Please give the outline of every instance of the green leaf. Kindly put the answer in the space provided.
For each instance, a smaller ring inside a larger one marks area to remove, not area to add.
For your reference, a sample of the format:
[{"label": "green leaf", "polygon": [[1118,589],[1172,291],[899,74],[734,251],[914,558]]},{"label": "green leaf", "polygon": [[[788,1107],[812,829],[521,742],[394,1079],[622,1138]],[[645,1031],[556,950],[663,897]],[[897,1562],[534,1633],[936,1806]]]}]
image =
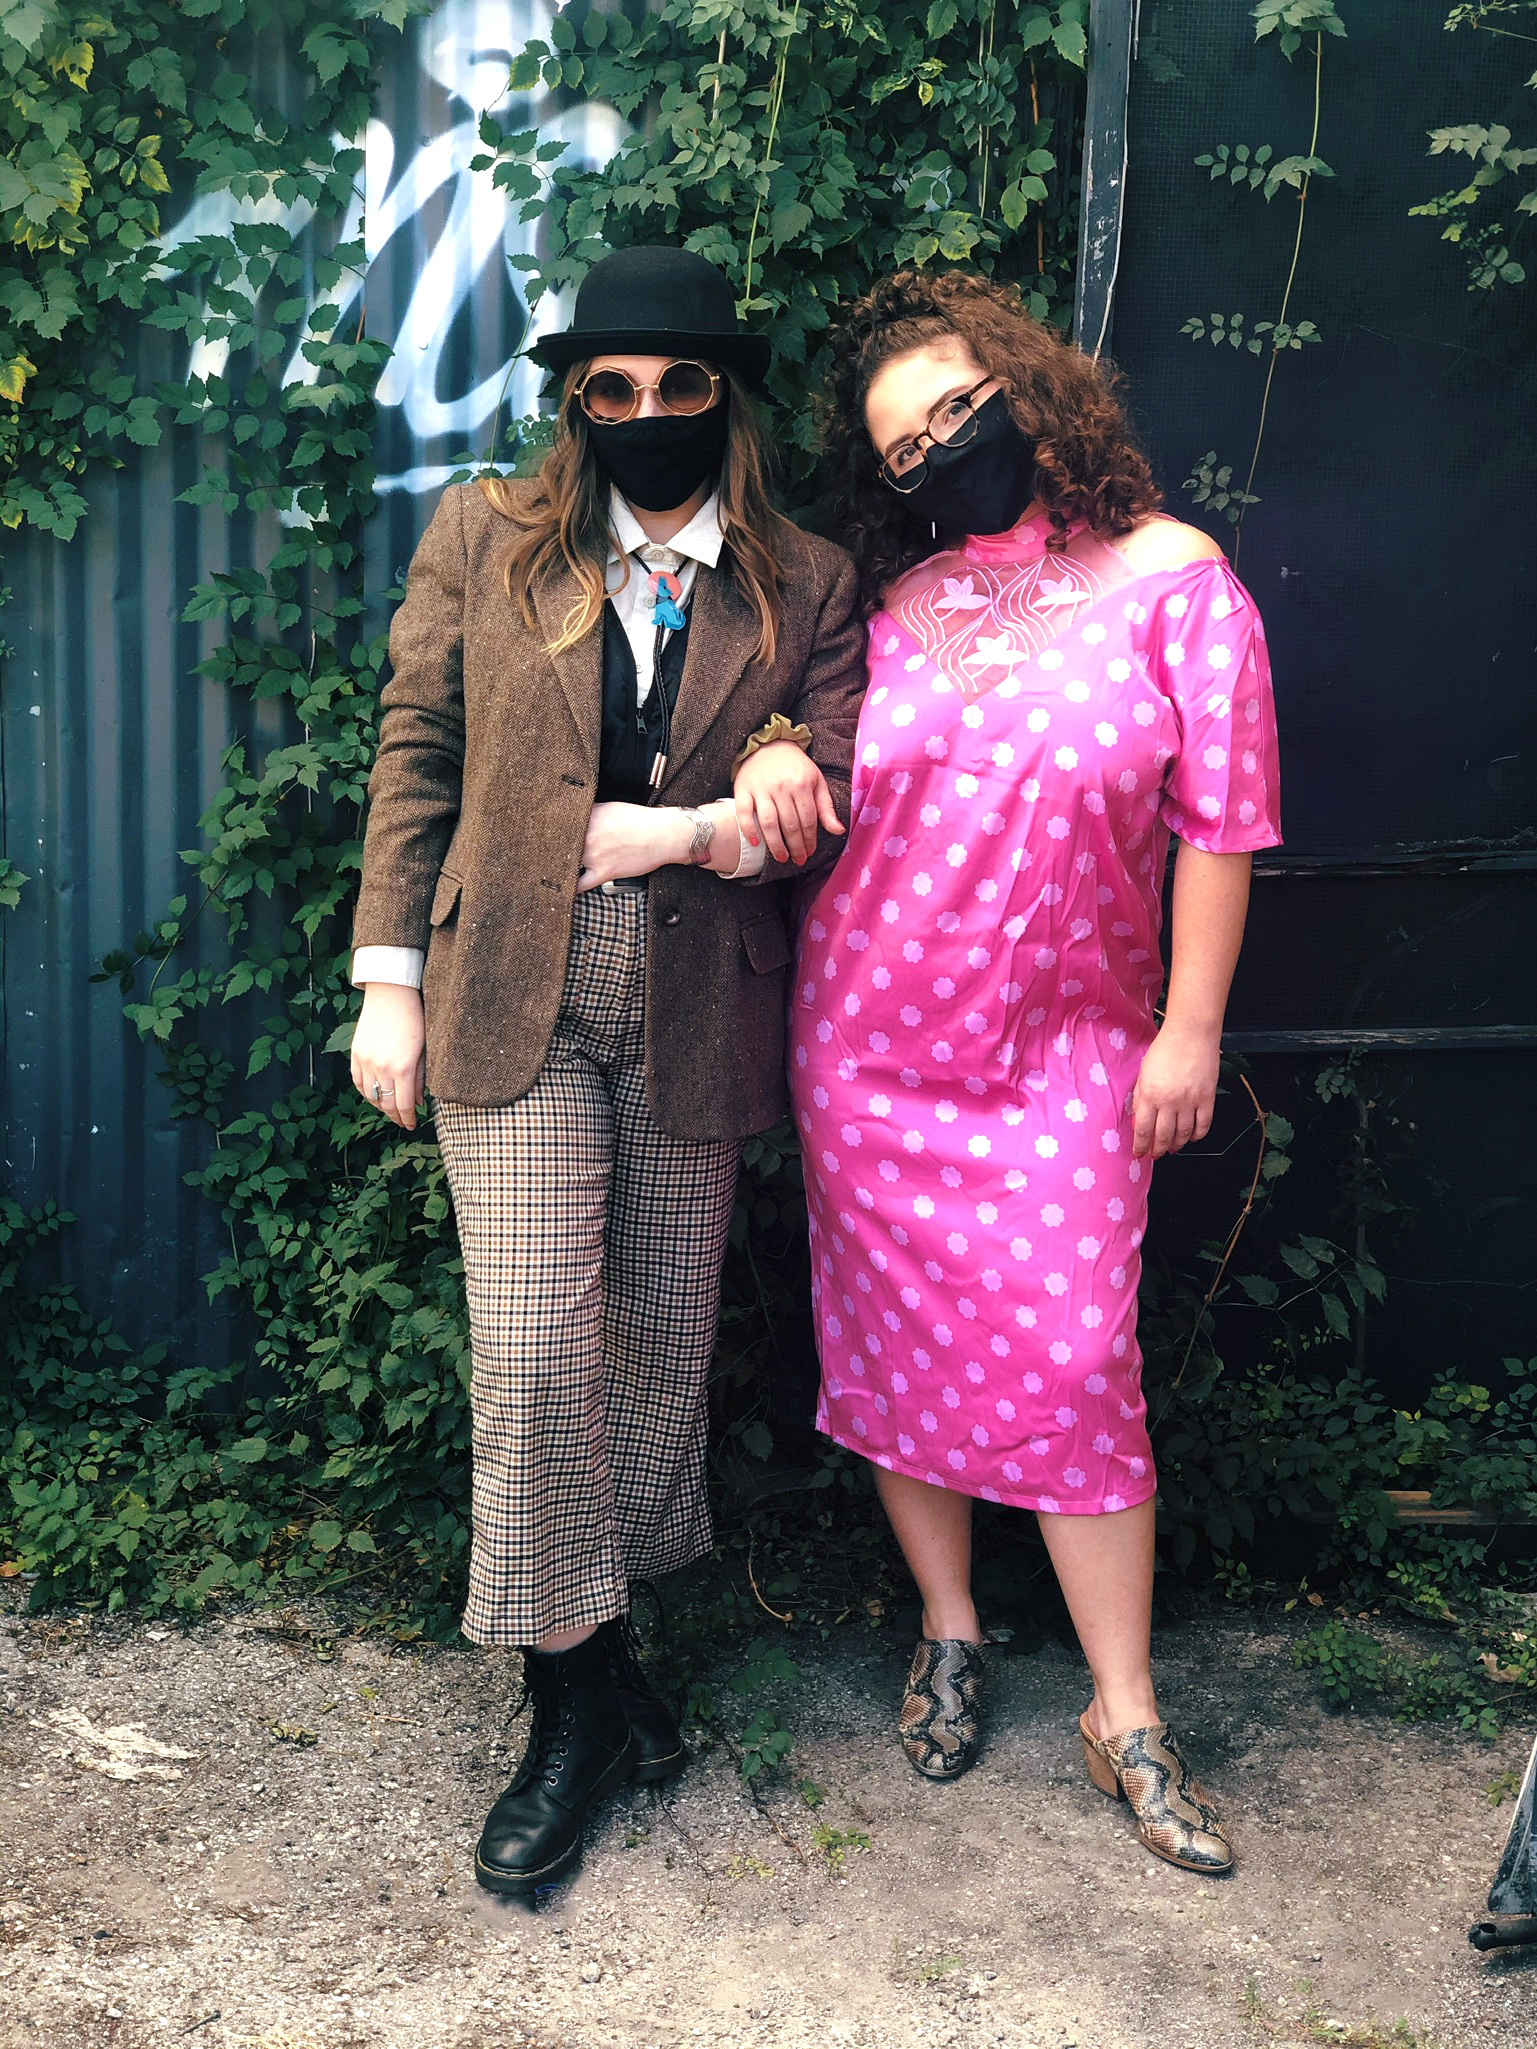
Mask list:
[{"label": "green leaf", "polygon": [[362,54],[363,46],[344,31],[330,24],[320,24],[304,37],[300,46],[302,54],[309,60],[321,84],[333,83],[354,59],[354,53]]},{"label": "green leaf", "polygon": [[1266,1276],[1251,1274],[1236,1277],[1237,1285],[1259,1306],[1268,1307],[1273,1305],[1279,1300],[1279,1288]]}]

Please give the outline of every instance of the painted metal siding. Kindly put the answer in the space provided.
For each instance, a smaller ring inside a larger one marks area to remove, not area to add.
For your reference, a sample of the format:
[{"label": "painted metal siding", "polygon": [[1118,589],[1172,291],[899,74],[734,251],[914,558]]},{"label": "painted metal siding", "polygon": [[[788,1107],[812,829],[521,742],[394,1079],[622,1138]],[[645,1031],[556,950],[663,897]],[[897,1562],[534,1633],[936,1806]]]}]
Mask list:
[{"label": "painted metal siding", "polygon": [[[0,1019],[5,1049],[0,1101],[4,1186],[27,1205],[53,1199],[77,1217],[32,1277],[73,1283],[92,1314],[111,1318],[133,1343],[167,1340],[178,1360],[220,1363],[245,1351],[239,1316],[207,1304],[201,1280],[225,1249],[217,1211],[183,1179],[205,1159],[210,1137],[201,1122],[171,1119],[160,1054],[124,1020],[117,985],[88,980],[101,958],[165,915],[170,898],[199,893],[180,851],[199,845],[198,820],[221,785],[220,754],[243,734],[264,748],[285,738],[278,706],[250,704],[192,673],[219,633],[179,621],[189,591],[215,571],[261,555],[254,523],[177,503],[218,452],[183,432],[87,479],[88,515],[68,545],[33,533],[3,536],[3,581],[14,594],[0,621],[9,646],[0,711],[5,853],[30,877],[16,910],[0,914]],[[528,363],[507,374],[527,319],[508,256],[533,244],[484,177],[470,177],[479,108],[499,101],[505,117],[561,133],[588,162],[607,156],[624,130],[611,109],[504,97],[509,60],[551,22],[545,0],[447,0],[397,44],[368,133],[361,208],[371,258],[364,288],[368,330],[400,344],[379,396],[380,508],[367,537],[366,581],[376,625],[455,460],[486,441],[496,403],[510,416],[536,408],[538,375]],[[202,1019],[198,1035],[243,1070],[260,998]],[[216,196],[194,201],[168,224],[168,237],[222,231],[245,211]],[[208,915],[175,959],[176,970],[221,959],[220,925]],[[224,367],[205,353],[193,364],[147,335],[158,378]],[[263,74],[277,103],[287,104],[280,46]],[[551,300],[541,318],[560,323],[564,310]],[[137,972],[140,995],[155,971],[153,961]]]}]

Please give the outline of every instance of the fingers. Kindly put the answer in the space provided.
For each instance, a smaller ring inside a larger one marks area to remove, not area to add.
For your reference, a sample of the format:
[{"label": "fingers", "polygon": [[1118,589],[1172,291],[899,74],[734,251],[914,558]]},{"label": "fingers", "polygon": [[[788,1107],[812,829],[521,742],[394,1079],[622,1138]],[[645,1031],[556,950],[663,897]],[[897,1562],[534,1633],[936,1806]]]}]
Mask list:
[{"label": "fingers", "polygon": [[1147,1157],[1152,1149],[1156,1137],[1157,1112],[1152,1103],[1145,1099],[1139,1087],[1134,1093],[1132,1102],[1133,1124],[1133,1156],[1139,1159]]},{"label": "fingers", "polygon": [[819,825],[840,836],[844,833],[826,780],[818,769],[810,779],[803,774],[785,780],[772,793],[765,791],[758,797],[756,816],[772,859],[803,865],[815,850]]},{"label": "fingers", "polygon": [[817,833],[817,819],[815,799],[811,787],[796,787],[790,794],[791,804],[787,807],[788,835],[792,857],[797,865],[802,865],[815,848]]},{"label": "fingers", "polygon": [[838,816],[830,788],[825,777],[818,771],[817,781],[814,787],[816,815],[821,827],[836,835],[844,835],[845,828]]},{"label": "fingers", "polygon": [[416,1063],[403,1093],[397,1095],[397,1121],[406,1132],[415,1131],[418,1120],[418,1105],[425,1101],[425,1057],[420,1057]]},{"label": "fingers", "polygon": [[354,1083],[362,1097],[389,1120],[408,1130],[414,1128],[419,1075],[423,1062],[418,1061],[407,1069],[365,1066],[360,1074],[354,1073]]},{"label": "fingers", "polygon": [[755,806],[751,793],[744,789],[734,796],[733,801],[739,834],[750,846],[757,843],[758,824]]},{"label": "fingers", "polygon": [[765,793],[757,801],[757,817],[770,858],[782,864],[791,858],[781,821],[779,811],[774,798]]},{"label": "fingers", "polygon": [[1151,1157],[1155,1160],[1180,1150],[1191,1141],[1205,1136],[1211,1121],[1211,1109],[1175,1102],[1157,1103],[1139,1093],[1133,1097],[1133,1155],[1138,1158]]}]

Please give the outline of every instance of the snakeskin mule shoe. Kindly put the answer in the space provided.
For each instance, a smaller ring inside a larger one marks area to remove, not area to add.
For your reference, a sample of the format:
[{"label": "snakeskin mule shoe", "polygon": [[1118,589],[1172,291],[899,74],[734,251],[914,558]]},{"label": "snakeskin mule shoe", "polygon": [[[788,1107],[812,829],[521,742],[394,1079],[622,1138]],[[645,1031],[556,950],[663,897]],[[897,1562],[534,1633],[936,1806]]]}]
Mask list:
[{"label": "snakeskin mule shoe", "polygon": [[1091,1734],[1082,1717],[1078,1728],[1083,1742],[1087,1770],[1094,1785],[1109,1797],[1126,1797],[1137,1820],[1140,1842],[1156,1855],[1183,1868],[1218,1876],[1233,1868],[1233,1852],[1221,1820],[1207,1792],[1192,1775],[1167,1721],[1102,1739]]},{"label": "snakeskin mule shoe", "polygon": [[982,1647],[964,1640],[919,1640],[913,1659],[906,1694],[899,1718],[899,1731],[905,1753],[916,1770],[926,1777],[943,1780],[957,1777],[977,1760],[980,1742],[980,1703],[986,1661]]}]

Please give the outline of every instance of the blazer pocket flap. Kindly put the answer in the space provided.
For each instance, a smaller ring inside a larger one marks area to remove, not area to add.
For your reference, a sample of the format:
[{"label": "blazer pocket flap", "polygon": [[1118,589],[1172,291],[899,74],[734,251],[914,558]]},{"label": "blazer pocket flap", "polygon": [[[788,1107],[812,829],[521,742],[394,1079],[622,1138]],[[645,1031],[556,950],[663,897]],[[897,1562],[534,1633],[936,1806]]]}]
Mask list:
[{"label": "blazer pocket flap", "polygon": [[792,949],[782,916],[777,910],[761,916],[742,926],[742,940],[753,970],[760,975],[784,968],[792,960]]},{"label": "blazer pocket flap", "polygon": [[442,871],[437,881],[429,921],[432,928],[440,927],[452,918],[458,906],[462,887],[461,879]]}]

